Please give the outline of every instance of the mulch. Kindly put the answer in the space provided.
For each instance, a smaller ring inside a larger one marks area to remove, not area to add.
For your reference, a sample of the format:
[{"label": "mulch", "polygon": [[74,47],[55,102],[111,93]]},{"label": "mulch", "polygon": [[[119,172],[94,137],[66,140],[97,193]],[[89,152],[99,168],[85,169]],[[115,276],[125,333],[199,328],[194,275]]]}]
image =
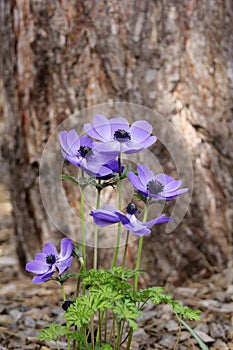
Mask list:
[{"label": "mulch", "polygon": [[[57,284],[53,281],[38,285],[33,284],[30,277],[25,275],[20,271],[15,251],[14,234],[9,197],[5,187],[0,185],[1,196],[0,201],[0,293],[1,300],[0,307],[0,350],[11,349],[40,349],[45,350],[58,348],[54,342],[40,342],[37,337],[40,330],[49,326],[50,322],[59,323],[65,322],[62,317],[63,311],[61,307],[62,296]],[[166,286],[167,290],[176,300],[180,300],[183,304],[202,311],[201,320],[197,322],[188,322],[205,343],[210,350],[233,350],[233,285],[229,276],[229,271],[225,271],[221,274],[214,274],[210,278],[186,283],[183,287]],[[138,319],[139,329],[135,332],[131,348],[132,350],[161,349],[192,350],[200,349],[198,343],[184,327],[180,327],[169,306],[165,305],[156,305],[148,304],[145,309],[144,316]],[[58,343],[60,349],[68,349],[62,341]],[[66,292],[71,294],[73,286],[69,285]]]}]

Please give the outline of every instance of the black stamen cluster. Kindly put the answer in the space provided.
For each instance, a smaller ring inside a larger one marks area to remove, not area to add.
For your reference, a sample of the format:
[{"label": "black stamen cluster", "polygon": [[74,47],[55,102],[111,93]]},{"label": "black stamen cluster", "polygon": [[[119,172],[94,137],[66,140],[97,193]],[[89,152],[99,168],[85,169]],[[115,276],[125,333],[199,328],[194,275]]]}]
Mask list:
[{"label": "black stamen cluster", "polygon": [[56,261],[56,256],[53,254],[49,254],[51,255],[46,256],[46,263],[50,265],[53,265]]},{"label": "black stamen cluster", "polygon": [[67,300],[63,302],[62,306],[63,310],[67,311],[71,304],[72,306],[73,302],[74,301]]},{"label": "black stamen cluster", "polygon": [[126,211],[127,213],[133,215],[131,214],[136,214],[138,211],[136,204],[132,203],[129,203],[126,208]]},{"label": "black stamen cluster", "polygon": [[164,187],[164,185],[158,181],[153,179],[154,180],[150,180],[147,185],[147,189],[149,193],[154,194],[158,194],[163,191]]},{"label": "black stamen cluster", "polygon": [[79,153],[84,159],[87,155],[91,150],[91,148],[87,146],[80,146],[79,151]]},{"label": "black stamen cluster", "polygon": [[119,129],[114,132],[114,139],[119,142],[125,142],[131,140],[131,136],[129,132],[128,132],[123,129]]}]

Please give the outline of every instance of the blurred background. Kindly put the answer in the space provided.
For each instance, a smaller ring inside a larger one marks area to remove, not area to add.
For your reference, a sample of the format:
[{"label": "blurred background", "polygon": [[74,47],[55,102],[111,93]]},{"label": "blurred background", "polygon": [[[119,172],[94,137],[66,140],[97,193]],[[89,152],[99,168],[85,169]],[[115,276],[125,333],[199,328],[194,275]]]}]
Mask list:
[{"label": "blurred background", "polygon": [[[129,102],[147,107],[162,114],[177,130],[183,137],[192,162],[194,178],[192,199],[187,213],[181,224],[170,234],[163,234],[162,226],[145,240],[143,262],[146,272],[144,283],[152,285],[156,283],[180,285],[185,282],[221,273],[225,276],[224,283],[232,283],[232,246],[233,196],[232,173],[233,143],[232,112],[233,62],[232,37],[233,9],[231,1],[165,0],[160,1],[72,0],[15,0],[0,0],[1,98],[1,196],[8,199],[8,209],[12,207],[12,224],[16,252],[21,267],[39,251],[46,240],[58,241],[62,235],[51,223],[43,207],[39,189],[39,167],[44,147],[57,126],[72,114],[101,103],[108,103],[110,110],[115,102]],[[160,143],[152,150],[167,173],[172,175],[174,170],[167,151]],[[99,252],[100,265],[111,252],[104,249]],[[134,264],[134,247],[129,258]],[[56,208],[55,200],[50,205]]]},{"label": "blurred background", "polygon": [[[40,165],[44,149],[57,127],[71,115],[77,113],[76,123],[77,129],[93,117],[90,112],[103,104],[109,113],[106,117],[114,117],[119,102],[138,107],[132,121],[144,118],[152,123],[155,135],[167,135],[165,144],[160,140],[149,150],[165,173],[182,179],[184,187],[194,187],[185,218],[174,231],[166,234],[164,225],[154,228],[152,234],[145,239],[142,260],[145,273],[140,281],[141,286],[161,285],[178,300],[191,307],[202,310],[202,317],[195,329],[205,342],[212,345],[211,350],[233,350],[233,258],[233,186],[232,182],[233,136],[232,112],[233,105],[233,3],[229,0],[134,0],[0,0],[0,199],[0,349],[54,349],[56,344],[45,345],[36,338],[38,330],[53,322],[62,323],[61,295],[54,280],[36,287],[31,281],[31,276],[25,273],[24,267],[48,240],[58,244],[63,234],[50,220],[42,202],[39,185]],[[144,318],[139,321],[139,333],[134,335],[133,349],[173,349],[177,341],[178,323],[172,319],[171,312],[163,305],[146,309]],[[67,226],[67,232],[77,232],[77,227],[68,214],[65,218],[60,206],[62,193],[58,191],[58,196],[51,195],[49,204],[54,216]],[[79,211],[79,192],[64,182],[63,188],[72,207]],[[182,328],[180,350],[199,349],[194,340]],[[58,141],[44,165],[56,169],[61,158]],[[181,135],[183,144],[179,158],[179,147],[175,147],[180,165],[178,170],[166,145],[172,145]],[[112,249],[99,249],[99,265],[108,267],[113,253]],[[129,245],[128,266],[134,268],[137,240]],[[186,161],[181,160],[185,150],[190,156],[193,173],[189,178]],[[75,289],[72,284],[65,287],[71,299]],[[88,247],[88,263],[92,266],[92,248]],[[156,116],[161,115],[166,122],[158,124]],[[169,134],[168,125],[174,127],[177,132]],[[188,195],[183,195],[180,203],[184,203]],[[48,177],[47,187],[53,180]],[[136,114],[143,109],[148,112]],[[60,349],[66,348],[60,342]]]}]

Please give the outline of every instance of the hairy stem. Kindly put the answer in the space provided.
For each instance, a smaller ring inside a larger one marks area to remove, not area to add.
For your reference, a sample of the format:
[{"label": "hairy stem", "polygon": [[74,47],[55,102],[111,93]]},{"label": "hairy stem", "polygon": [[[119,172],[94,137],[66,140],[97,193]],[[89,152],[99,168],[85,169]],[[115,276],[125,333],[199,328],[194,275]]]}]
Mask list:
[{"label": "hairy stem", "polygon": [[[117,259],[118,255],[120,242],[121,230],[121,222],[118,223],[117,237],[115,250],[113,259],[112,264],[112,268],[116,266]],[[122,182],[119,178],[118,186],[118,209],[121,210],[122,204]],[[121,172],[121,157],[119,154],[118,161],[118,168],[119,176],[120,178]]]},{"label": "hairy stem", "polygon": [[81,196],[80,214],[81,218],[81,232],[82,248],[83,266],[83,270],[86,271],[86,253],[85,236],[85,219],[84,210],[85,212],[84,203],[85,205],[84,198],[84,187],[82,186],[80,186]]},{"label": "hairy stem", "polygon": [[128,245],[129,235],[129,230],[127,230],[126,238],[125,247],[124,251],[123,262],[122,266],[125,267],[127,254]]},{"label": "hairy stem", "polygon": [[[96,225],[95,224],[94,239],[94,269],[97,269],[98,261],[98,226]],[[101,190],[98,189],[97,194],[96,210],[97,209],[101,208],[100,207],[100,198]]]},{"label": "hairy stem", "polygon": [[132,342],[133,330],[131,327],[130,329],[128,338],[126,350],[130,350],[131,342]]},{"label": "hairy stem", "polygon": [[[136,270],[139,270],[141,261],[141,257],[143,242],[143,236],[140,236],[139,240],[138,249],[136,264]],[[139,276],[139,272],[138,271],[135,277],[134,284],[134,291],[136,292],[138,285]],[[147,218],[149,205],[147,204],[146,203],[145,210],[143,220],[145,222]]]},{"label": "hairy stem", "polygon": [[61,289],[63,301],[66,301],[66,296],[64,286],[64,282],[62,282],[61,285]]}]

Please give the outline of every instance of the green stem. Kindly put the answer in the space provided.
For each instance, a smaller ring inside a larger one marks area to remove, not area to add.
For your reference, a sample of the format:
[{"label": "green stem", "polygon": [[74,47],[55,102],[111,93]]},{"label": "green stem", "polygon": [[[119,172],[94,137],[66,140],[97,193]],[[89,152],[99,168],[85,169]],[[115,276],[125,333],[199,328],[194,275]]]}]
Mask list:
[{"label": "green stem", "polygon": [[121,340],[120,345],[122,344],[123,331],[124,333],[125,320],[123,320],[121,329],[120,342]]},{"label": "green stem", "polygon": [[[112,264],[112,268],[116,266],[117,259],[118,255],[120,242],[121,232],[121,222],[118,223],[117,237],[115,250],[113,259]],[[118,186],[118,209],[121,210],[122,204],[122,182],[119,178]],[[121,172],[121,157],[119,154],[118,161],[118,168],[119,176],[120,178]]]},{"label": "green stem", "polygon": [[90,318],[92,319],[90,321],[91,327],[91,342],[92,348],[93,350],[95,349],[95,345],[94,332],[94,316]]},{"label": "green stem", "polygon": [[120,350],[121,335],[121,322],[118,322],[117,327],[117,335],[116,346],[116,350]]},{"label": "green stem", "polygon": [[[79,291],[81,282],[80,274],[77,279],[76,295],[76,299],[79,295]],[[81,258],[80,256],[79,261],[81,266],[80,269],[80,273],[83,272],[83,267],[84,265],[82,256]]]},{"label": "green stem", "polygon": [[127,254],[128,245],[129,237],[129,230],[127,230],[126,239],[124,252],[123,261],[123,265],[122,263],[123,268],[125,267]]},{"label": "green stem", "polygon": [[[96,224],[94,232],[94,265],[94,269],[97,269],[98,253],[98,227]],[[100,198],[101,190],[98,189],[97,194],[96,210],[97,209],[101,208],[100,207]]]},{"label": "green stem", "polygon": [[66,296],[64,287],[64,283],[62,281],[61,285],[61,289],[63,301],[66,301]]},{"label": "green stem", "polygon": [[[143,236],[140,236],[139,240],[138,249],[136,264],[136,270],[139,270],[141,261],[141,257],[143,242]],[[134,284],[134,289],[135,293],[137,290],[139,277],[139,273],[138,271],[135,277]],[[149,206],[150,205],[146,204],[145,209],[143,220],[145,222],[147,218],[148,214],[148,210]]]},{"label": "green stem", "polygon": [[104,331],[105,335],[104,340],[106,344],[107,338],[107,332],[108,318],[108,309],[105,310],[104,325]]},{"label": "green stem", "polygon": [[132,342],[133,330],[134,329],[130,328],[128,339],[126,350],[130,350],[131,342]]},{"label": "green stem", "polygon": [[83,270],[86,271],[86,253],[85,236],[85,220],[84,209],[85,211],[84,204],[84,187],[82,186],[80,186],[81,196],[81,205],[80,209],[81,223],[81,232],[82,248],[83,266]]},{"label": "green stem", "polygon": [[101,312],[101,310],[98,310],[98,326],[96,338],[99,342],[100,347],[102,344],[102,334],[101,330],[102,328],[102,324],[104,313],[104,311]]},{"label": "green stem", "polygon": [[116,316],[115,314],[113,315],[112,328],[110,332],[110,343],[112,340],[114,347],[115,350],[115,344],[116,346],[115,342],[116,338],[115,340],[115,326],[116,320]]},{"label": "green stem", "polygon": [[179,321],[191,334],[197,341],[202,350],[208,350],[208,348],[202,340],[197,334],[185,321],[181,319],[177,316],[177,317]]}]

